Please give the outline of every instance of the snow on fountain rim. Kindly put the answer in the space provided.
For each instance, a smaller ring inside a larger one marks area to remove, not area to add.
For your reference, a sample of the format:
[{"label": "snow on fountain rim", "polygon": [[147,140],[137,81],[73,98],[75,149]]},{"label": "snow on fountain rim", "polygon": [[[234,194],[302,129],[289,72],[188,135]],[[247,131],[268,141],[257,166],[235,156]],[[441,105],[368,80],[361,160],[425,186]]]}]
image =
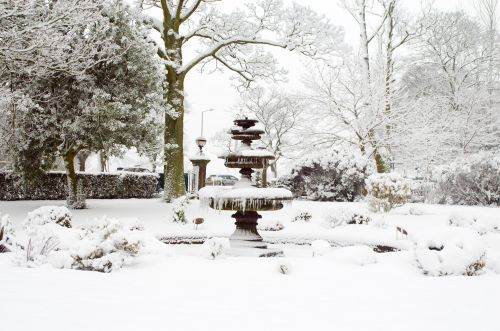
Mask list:
[{"label": "snow on fountain rim", "polygon": [[236,209],[242,209],[243,211],[248,208],[259,208],[264,202],[272,202],[274,205],[282,202],[282,200],[288,201],[292,199],[293,195],[289,190],[281,188],[267,188],[245,187],[212,186],[207,186],[199,190],[199,197],[201,205],[205,207],[209,206],[211,201],[214,200],[214,209],[221,210],[224,206],[229,205]]},{"label": "snow on fountain rim", "polygon": [[274,159],[274,154],[271,152],[267,150],[261,149],[253,150],[255,149],[241,149],[241,150],[234,152],[227,152],[220,154],[220,157],[273,157]]}]

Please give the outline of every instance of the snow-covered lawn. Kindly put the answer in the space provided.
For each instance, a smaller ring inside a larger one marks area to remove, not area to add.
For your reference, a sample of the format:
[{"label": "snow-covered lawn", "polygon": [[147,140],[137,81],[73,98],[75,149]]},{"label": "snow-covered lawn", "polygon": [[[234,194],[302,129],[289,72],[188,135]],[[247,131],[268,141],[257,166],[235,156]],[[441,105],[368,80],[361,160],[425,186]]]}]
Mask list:
[{"label": "snow-covered lawn", "polygon": [[[500,224],[500,208],[489,208],[408,204],[384,216],[370,214],[377,226],[349,225],[330,229],[323,219],[340,208],[366,209],[365,203],[331,203],[294,201],[290,208],[277,212],[263,213],[263,223],[280,220],[285,228],[281,231],[261,233],[267,238],[289,242],[322,239],[341,245],[356,244],[356,247],[334,247],[329,255],[313,258],[311,246],[286,244],[276,246],[284,248],[286,259],[229,257],[211,261],[199,256],[201,245],[172,245],[173,256],[146,255],[138,257],[132,264],[110,274],[54,268],[47,265],[36,268],[16,267],[11,262],[12,253],[0,254],[0,330],[93,330],[397,330],[500,330],[497,314],[500,291],[500,275],[487,266],[479,277],[453,276],[436,277],[424,276],[415,264],[413,245],[408,239],[396,239],[395,225],[406,229],[411,237],[433,236],[453,230],[448,224],[450,214],[472,216]],[[73,211],[73,226],[81,226],[104,214],[128,223],[136,219],[157,236],[228,236],[235,227],[229,213],[200,209],[197,201],[190,203],[187,211],[188,219],[203,216],[206,222],[196,231],[192,224],[183,225],[171,223],[171,206],[156,200],[88,200],[88,210]],[[0,212],[11,216],[16,230],[22,232],[22,223],[28,212],[42,205],[64,205],[63,201],[19,201],[15,202],[0,202]],[[360,245],[386,244],[401,248],[399,252],[375,254]],[[480,237],[497,254],[500,250],[500,234],[489,233]],[[313,216],[311,222],[289,222],[300,211],[309,211]],[[279,271],[279,263],[290,266],[291,274],[283,275]]]}]

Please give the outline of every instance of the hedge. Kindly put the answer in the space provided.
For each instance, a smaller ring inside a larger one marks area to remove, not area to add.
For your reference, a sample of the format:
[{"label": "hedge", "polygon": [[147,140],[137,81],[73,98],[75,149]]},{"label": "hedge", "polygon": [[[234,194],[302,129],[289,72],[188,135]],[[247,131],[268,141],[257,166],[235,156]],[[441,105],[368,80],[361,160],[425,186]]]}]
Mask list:
[{"label": "hedge", "polygon": [[[119,173],[77,173],[79,183],[86,198],[93,199],[114,199],[137,198],[152,198],[157,194],[158,174],[133,173],[129,172],[121,172]],[[0,173],[0,200],[64,200],[67,196],[67,178],[65,172],[51,172],[42,176],[36,185],[30,186],[26,186],[21,182],[19,177],[8,173]]]}]

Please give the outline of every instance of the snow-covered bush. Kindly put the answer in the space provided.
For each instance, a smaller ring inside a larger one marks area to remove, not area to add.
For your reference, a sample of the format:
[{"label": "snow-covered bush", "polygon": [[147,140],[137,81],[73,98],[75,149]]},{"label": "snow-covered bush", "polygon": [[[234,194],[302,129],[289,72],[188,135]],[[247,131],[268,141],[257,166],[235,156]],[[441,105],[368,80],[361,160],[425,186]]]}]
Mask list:
[{"label": "snow-covered bush", "polygon": [[376,212],[387,212],[395,207],[400,206],[405,204],[411,196],[411,190],[409,181],[408,181],[398,174],[394,173],[389,173],[385,174],[376,174],[369,176],[366,182],[366,187],[369,205],[372,210]]},{"label": "snow-covered bush", "polygon": [[437,167],[433,172],[432,177],[437,182],[434,194],[435,202],[446,204],[475,205],[500,205],[500,151],[494,152],[483,152],[467,156],[448,165]]},{"label": "snow-covered bush", "polygon": [[330,252],[331,250],[331,245],[325,240],[315,240],[311,243],[311,247],[313,252],[313,257],[318,256],[322,256]]},{"label": "snow-covered bush", "polygon": [[323,201],[352,201],[361,195],[365,180],[368,175],[368,166],[367,159],[357,151],[338,148],[331,148],[331,149],[318,152],[297,162],[294,166],[291,174],[275,182],[274,185],[285,187],[291,190],[295,196],[305,196],[309,199]]},{"label": "snow-covered bush", "polygon": [[366,211],[358,208],[358,209],[347,207],[340,207],[333,210],[331,210],[325,218],[326,223],[331,227],[334,228],[338,226],[349,224],[367,224],[371,222],[371,218]]},{"label": "snow-covered bush", "polygon": [[[84,195],[87,199],[114,199],[137,198],[153,198],[157,193],[158,179],[156,174],[144,173],[124,173],[99,173],[95,174],[87,173],[77,173],[78,181],[81,185],[81,199]],[[0,200],[65,200],[67,196],[67,185],[66,174],[63,172],[51,172],[42,175],[36,183],[31,186],[24,185],[18,176],[7,173],[0,173]]]},{"label": "snow-covered bush", "polygon": [[459,227],[472,229],[483,235],[487,233],[496,233],[500,232],[500,218],[496,219],[478,219],[477,217],[460,213],[453,213],[449,215],[448,221],[449,225]]},{"label": "snow-covered bush", "polygon": [[367,246],[350,246],[346,247],[343,247],[332,250],[327,256],[328,258],[341,263],[357,265],[362,266],[370,264],[373,264],[377,262],[376,254],[373,249]]},{"label": "snow-covered bush", "polygon": [[230,248],[230,242],[228,238],[213,237],[208,239],[203,243],[202,248],[202,253],[204,257],[211,259],[216,259],[224,256],[226,251]]},{"label": "snow-covered bush", "polygon": [[70,211],[66,207],[62,206],[42,206],[28,213],[28,216],[25,223],[25,228],[32,226],[40,225],[44,225],[50,223],[57,224],[63,227],[71,228],[72,226],[71,222],[72,218]]},{"label": "snow-covered bush", "polygon": [[455,228],[443,233],[439,234],[434,238],[427,237],[416,240],[415,255],[416,266],[426,275],[433,276],[458,275],[465,275],[470,276],[479,274],[485,266],[485,260],[486,248],[479,235],[473,230]]},{"label": "snow-covered bush", "polygon": [[309,212],[305,211],[302,211],[298,213],[292,218],[291,222],[310,222],[312,218],[312,216]]},{"label": "snow-covered bush", "polygon": [[173,222],[186,224],[187,222],[186,211],[185,213],[186,206],[189,202],[187,197],[185,195],[174,200],[172,206],[172,220]]},{"label": "snow-covered bush", "polygon": [[13,231],[12,222],[10,217],[8,214],[2,215],[0,212],[0,253],[9,252],[12,250],[11,247],[13,243],[14,229]]},{"label": "snow-covered bush", "polygon": [[284,229],[284,225],[278,220],[261,220],[258,225],[258,230],[265,231],[280,231]]},{"label": "snow-covered bush", "polygon": [[292,272],[292,268],[291,264],[288,260],[284,259],[278,259],[277,264],[277,266],[278,272],[284,275],[287,275],[291,273]]},{"label": "snow-covered bush", "polygon": [[141,234],[137,227],[129,227],[119,223],[115,220],[104,217],[96,220],[95,224],[87,225],[82,228],[81,240],[78,245],[73,248],[68,252],[71,259],[71,268],[75,269],[96,271],[103,272],[110,272],[119,269],[125,264],[131,261],[131,258],[136,257],[144,246]]},{"label": "snow-covered bush", "polygon": [[15,255],[12,261],[17,265],[25,267],[36,267],[47,262],[49,255],[59,247],[59,239],[53,233],[49,227],[38,225],[36,225],[29,228],[28,239],[25,245],[20,245],[16,247]]}]

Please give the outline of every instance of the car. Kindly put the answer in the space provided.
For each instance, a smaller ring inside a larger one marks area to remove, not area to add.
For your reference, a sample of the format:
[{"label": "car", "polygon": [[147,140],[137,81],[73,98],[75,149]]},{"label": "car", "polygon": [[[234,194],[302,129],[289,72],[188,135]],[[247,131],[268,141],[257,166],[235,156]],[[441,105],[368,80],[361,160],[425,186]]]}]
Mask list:
[{"label": "car", "polygon": [[225,186],[231,186],[235,184],[239,179],[236,177],[232,175],[210,175],[206,180],[205,185],[208,186],[214,185]]},{"label": "car", "polygon": [[119,167],[118,166],[117,171],[132,172],[150,173],[152,172],[149,169],[140,167]]}]

